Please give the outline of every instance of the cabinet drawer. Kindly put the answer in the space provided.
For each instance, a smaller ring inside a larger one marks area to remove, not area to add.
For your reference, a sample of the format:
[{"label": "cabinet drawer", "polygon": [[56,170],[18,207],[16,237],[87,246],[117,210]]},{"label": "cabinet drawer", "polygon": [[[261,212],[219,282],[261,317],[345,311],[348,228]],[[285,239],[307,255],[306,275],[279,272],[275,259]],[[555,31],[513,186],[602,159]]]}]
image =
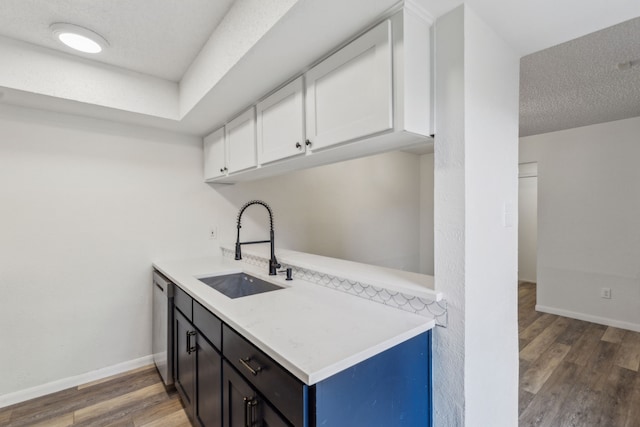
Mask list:
[{"label": "cabinet drawer", "polygon": [[304,425],[304,410],[307,391],[307,386],[294,377],[285,369],[226,325],[223,325],[223,355],[255,388],[294,425],[299,426]]},{"label": "cabinet drawer", "polygon": [[184,315],[189,321],[192,321],[193,317],[192,298],[180,288],[176,285],[174,295],[174,304]]},{"label": "cabinet drawer", "polygon": [[193,303],[193,322],[196,327],[217,350],[221,350],[222,332],[221,328],[223,322],[196,301],[193,302]]}]

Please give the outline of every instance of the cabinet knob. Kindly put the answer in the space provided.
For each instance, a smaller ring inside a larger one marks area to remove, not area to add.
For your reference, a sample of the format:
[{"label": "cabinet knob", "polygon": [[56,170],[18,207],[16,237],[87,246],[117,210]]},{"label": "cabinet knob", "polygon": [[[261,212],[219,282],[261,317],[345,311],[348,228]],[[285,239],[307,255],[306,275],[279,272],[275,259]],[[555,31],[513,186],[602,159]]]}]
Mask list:
[{"label": "cabinet knob", "polygon": [[305,142],[305,145],[310,148],[311,148],[312,144],[312,143],[308,138]]},{"label": "cabinet knob", "polygon": [[223,173],[224,173],[224,168],[220,168],[220,172]]},{"label": "cabinet knob", "polygon": [[298,142],[296,142],[295,147],[300,150],[302,149],[302,145]]}]

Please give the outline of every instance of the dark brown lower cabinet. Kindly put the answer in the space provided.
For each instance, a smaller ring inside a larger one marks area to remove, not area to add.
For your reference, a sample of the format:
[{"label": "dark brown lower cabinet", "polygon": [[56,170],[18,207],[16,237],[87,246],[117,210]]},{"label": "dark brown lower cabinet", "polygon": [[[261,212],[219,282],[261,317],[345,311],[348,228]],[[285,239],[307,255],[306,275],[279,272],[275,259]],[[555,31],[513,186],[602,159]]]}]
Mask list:
[{"label": "dark brown lower cabinet", "polygon": [[175,341],[174,354],[174,378],[176,388],[181,396],[187,413],[194,425],[205,427],[222,427],[221,401],[222,359],[221,355],[204,336],[178,309],[174,309],[174,337]]},{"label": "dark brown lower cabinet", "polygon": [[174,376],[175,386],[181,397],[187,413],[193,419],[195,401],[195,354],[191,344],[195,330],[193,326],[178,309],[174,309]]},{"label": "dark brown lower cabinet", "polygon": [[223,363],[223,399],[224,427],[291,427],[269,404],[264,401],[247,381],[240,375],[225,360]]},{"label": "dark brown lower cabinet", "polygon": [[222,427],[221,397],[222,365],[222,357],[210,343],[199,334],[197,338],[196,361],[196,396],[195,417],[201,426],[210,427]]}]

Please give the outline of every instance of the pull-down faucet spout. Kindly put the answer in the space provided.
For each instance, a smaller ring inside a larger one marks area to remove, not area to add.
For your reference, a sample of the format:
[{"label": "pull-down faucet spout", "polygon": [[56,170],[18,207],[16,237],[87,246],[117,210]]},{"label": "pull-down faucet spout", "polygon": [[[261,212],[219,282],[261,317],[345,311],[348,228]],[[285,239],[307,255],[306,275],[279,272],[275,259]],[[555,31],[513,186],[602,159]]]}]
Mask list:
[{"label": "pull-down faucet spout", "polygon": [[[270,252],[269,275],[277,275],[277,269],[282,266],[277,261],[274,250],[274,238],[273,215],[272,211],[268,204],[263,201],[257,200],[253,200],[248,202],[240,209],[237,220],[237,238],[235,248],[235,260],[242,260],[241,245],[246,244],[270,243]],[[261,205],[267,209],[269,215],[270,225],[270,240],[240,242],[241,219],[244,212],[248,207],[256,204]]]}]

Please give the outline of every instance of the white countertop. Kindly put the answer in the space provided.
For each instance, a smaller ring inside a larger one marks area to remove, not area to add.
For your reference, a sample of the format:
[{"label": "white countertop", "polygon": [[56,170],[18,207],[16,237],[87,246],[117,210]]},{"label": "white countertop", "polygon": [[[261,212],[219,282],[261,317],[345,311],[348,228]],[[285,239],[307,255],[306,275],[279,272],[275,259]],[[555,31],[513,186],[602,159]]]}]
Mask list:
[{"label": "white countertop", "polygon": [[[299,279],[285,281],[283,276],[268,276],[267,271],[259,271],[256,267],[220,256],[195,259],[155,262],[153,266],[177,284],[205,307],[237,331],[306,384],[312,385],[434,327],[435,323],[433,318],[411,313],[353,296]],[[245,272],[277,284],[285,289],[235,299],[231,299],[196,279],[209,276],[229,274],[238,272]]]}]

